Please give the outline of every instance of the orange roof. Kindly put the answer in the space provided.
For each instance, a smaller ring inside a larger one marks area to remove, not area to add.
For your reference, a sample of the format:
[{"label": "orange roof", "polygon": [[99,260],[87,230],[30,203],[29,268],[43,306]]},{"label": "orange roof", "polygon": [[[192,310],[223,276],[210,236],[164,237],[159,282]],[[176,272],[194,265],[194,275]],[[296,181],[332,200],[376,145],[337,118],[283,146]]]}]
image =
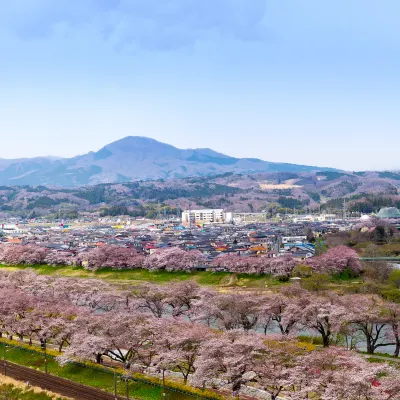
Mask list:
[{"label": "orange roof", "polygon": [[261,246],[254,246],[256,247],[251,247],[250,250],[253,251],[266,251],[267,249],[265,247]]},{"label": "orange roof", "polygon": [[17,238],[14,238],[11,237],[7,238],[7,241],[10,243],[21,243],[21,239]]}]

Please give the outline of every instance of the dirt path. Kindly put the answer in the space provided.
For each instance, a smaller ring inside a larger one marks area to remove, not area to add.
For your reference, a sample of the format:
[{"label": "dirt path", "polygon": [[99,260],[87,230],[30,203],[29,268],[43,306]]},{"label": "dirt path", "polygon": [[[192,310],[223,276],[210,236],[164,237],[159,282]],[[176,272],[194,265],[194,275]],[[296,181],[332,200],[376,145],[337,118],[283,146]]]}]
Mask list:
[{"label": "dirt path", "polygon": [[[55,393],[78,400],[124,400],[120,396],[116,398],[112,395],[97,389],[86,386],[64,379],[38,371],[11,363],[7,361],[6,370],[7,375],[17,380],[25,382],[29,381],[30,384]],[[3,361],[0,361],[0,373],[4,375],[4,366]]]}]

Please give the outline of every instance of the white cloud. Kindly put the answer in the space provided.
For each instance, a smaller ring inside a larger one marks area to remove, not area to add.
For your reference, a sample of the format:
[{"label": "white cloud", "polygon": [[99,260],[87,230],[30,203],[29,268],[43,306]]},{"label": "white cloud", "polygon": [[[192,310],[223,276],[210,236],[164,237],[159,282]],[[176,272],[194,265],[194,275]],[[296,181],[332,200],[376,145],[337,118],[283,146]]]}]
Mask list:
[{"label": "white cloud", "polygon": [[265,11],[265,0],[142,0],[14,0],[3,7],[0,18],[0,22],[21,39],[28,40],[45,38],[56,33],[56,27],[67,26],[72,29],[82,25],[89,25],[100,33],[104,39],[119,49],[132,45],[151,50],[169,50],[191,45],[198,41],[210,36],[210,32],[214,35],[226,35],[238,40],[258,40],[262,38],[262,22]]}]

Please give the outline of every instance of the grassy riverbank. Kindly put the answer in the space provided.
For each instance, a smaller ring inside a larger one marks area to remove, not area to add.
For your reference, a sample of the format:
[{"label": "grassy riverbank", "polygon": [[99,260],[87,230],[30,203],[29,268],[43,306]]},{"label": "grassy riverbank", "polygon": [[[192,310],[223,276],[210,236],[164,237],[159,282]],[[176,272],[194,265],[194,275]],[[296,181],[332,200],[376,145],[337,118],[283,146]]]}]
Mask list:
[{"label": "grassy riverbank", "polygon": [[29,266],[25,265],[13,266],[0,265],[0,268],[12,270],[21,270],[31,268],[40,275],[86,278],[95,278],[113,282],[123,282],[136,283],[149,282],[159,284],[165,284],[169,282],[178,281],[193,280],[201,285],[214,286],[262,288],[273,286],[278,286],[284,284],[277,279],[269,275],[260,275],[234,274],[226,272],[210,272],[206,271],[180,272],[157,271],[151,272],[145,269],[125,270],[113,270],[110,268],[106,268],[95,271],[88,271],[81,267],[63,266],[59,267],[55,267],[47,265],[35,265]]},{"label": "grassy riverbank", "polygon": [[[12,266],[0,265],[0,268],[16,271],[31,268],[38,274],[51,276],[100,279],[112,283],[123,285],[138,285],[144,282],[148,282],[156,284],[166,284],[170,282],[179,282],[189,280],[195,280],[199,285],[218,287],[220,291],[241,290],[253,291],[268,290],[273,290],[290,283],[282,281],[271,275],[260,275],[240,274],[225,272],[195,271],[191,272],[181,272],[155,271],[151,272],[145,269],[123,270],[114,270],[110,268],[106,268],[95,271],[88,271],[81,267],[65,266],[59,266],[55,267],[47,265],[24,265]],[[361,278],[352,278],[344,274],[341,276],[335,276],[325,277],[323,282],[318,279],[314,276],[302,279],[302,285],[309,290],[323,290],[328,289],[338,291],[347,291],[351,293],[360,289],[365,284]]]}]

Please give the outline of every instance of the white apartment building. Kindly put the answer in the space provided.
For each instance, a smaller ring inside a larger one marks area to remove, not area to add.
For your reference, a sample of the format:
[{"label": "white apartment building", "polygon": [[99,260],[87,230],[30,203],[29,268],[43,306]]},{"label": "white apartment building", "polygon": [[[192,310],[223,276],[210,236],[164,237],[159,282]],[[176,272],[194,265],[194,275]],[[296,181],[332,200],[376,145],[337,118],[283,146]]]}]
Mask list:
[{"label": "white apartment building", "polygon": [[182,224],[188,224],[192,223],[196,224],[199,223],[199,224],[219,222],[224,222],[224,214],[223,209],[202,209],[200,210],[186,210],[182,212]]},{"label": "white apartment building", "polygon": [[336,215],[334,214],[320,214],[318,215],[298,215],[293,217],[293,222],[296,223],[306,223],[318,221],[318,222],[322,222],[331,221],[336,219]]},{"label": "white apartment building", "polygon": [[8,234],[14,234],[19,233],[26,232],[26,229],[21,229],[18,224],[1,224],[1,227],[0,232],[7,235]]},{"label": "white apartment building", "polygon": [[238,223],[236,224],[245,223],[249,223],[266,222],[268,217],[266,213],[248,212],[225,212],[224,214],[224,218],[226,223]]},{"label": "white apartment building", "polygon": [[293,218],[293,222],[296,223],[305,223],[312,222],[314,221],[314,217],[311,215],[298,215]]}]

